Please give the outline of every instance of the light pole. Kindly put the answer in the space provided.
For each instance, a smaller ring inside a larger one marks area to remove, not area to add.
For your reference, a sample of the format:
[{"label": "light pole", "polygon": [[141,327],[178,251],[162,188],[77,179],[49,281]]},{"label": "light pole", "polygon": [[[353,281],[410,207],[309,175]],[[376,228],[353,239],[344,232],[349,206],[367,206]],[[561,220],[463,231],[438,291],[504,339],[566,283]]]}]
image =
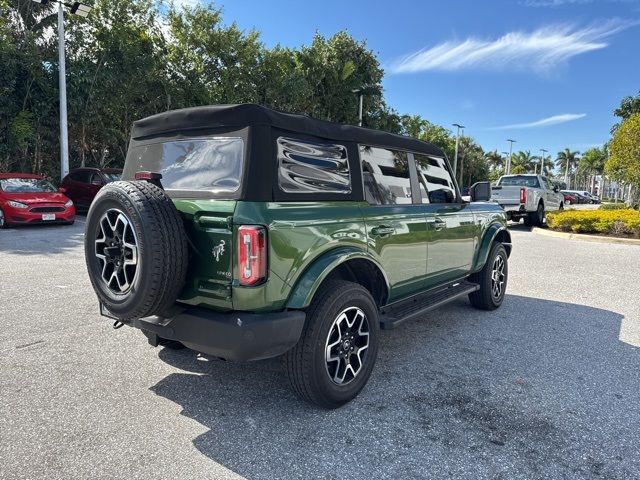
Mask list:
[{"label": "light pole", "polygon": [[542,151],[541,162],[541,166],[540,175],[544,175],[544,170],[543,172],[544,164],[545,154],[549,151],[545,149],[540,149],[541,153]]},{"label": "light pole", "polygon": [[454,161],[453,168],[454,178],[456,175],[457,169],[458,151],[459,143],[460,129],[466,128],[462,125],[455,123],[454,122],[453,126],[457,127],[456,141],[455,146]]},{"label": "light pole", "polygon": [[357,89],[353,89],[352,92],[353,93],[357,94],[359,97],[359,121],[358,125],[361,126],[363,125],[363,98],[365,93],[366,87],[364,86],[361,88]]},{"label": "light pole", "polygon": [[507,140],[510,144],[509,152],[509,156],[507,161],[506,174],[509,175],[510,173],[511,168],[512,152],[512,147],[514,142],[516,142],[516,141],[511,139],[507,139]]},{"label": "light pole", "polygon": [[63,6],[68,7],[71,13],[85,18],[92,8],[79,2],[68,3],[60,0],[32,0],[35,2],[44,5],[51,3],[58,3],[58,38],[59,60],[59,99],[60,121],[60,151],[61,173],[61,179],[65,177],[69,170],[68,143],[67,119],[66,80],[65,53],[64,22]]}]

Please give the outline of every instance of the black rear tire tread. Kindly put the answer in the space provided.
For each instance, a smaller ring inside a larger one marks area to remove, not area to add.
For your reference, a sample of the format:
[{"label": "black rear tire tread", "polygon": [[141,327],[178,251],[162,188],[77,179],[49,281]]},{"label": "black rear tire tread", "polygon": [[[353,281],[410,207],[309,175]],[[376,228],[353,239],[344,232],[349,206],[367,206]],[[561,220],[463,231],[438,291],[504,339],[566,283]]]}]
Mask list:
[{"label": "black rear tire tread", "polygon": [[[93,215],[99,215],[100,199],[111,196],[113,200],[130,203],[139,216],[141,225],[146,234],[145,257],[142,261],[147,265],[145,272],[150,282],[144,299],[131,310],[122,315],[122,319],[142,318],[153,315],[160,315],[173,305],[184,285],[188,263],[188,246],[183,222],[174,204],[162,189],[145,181],[117,181],[109,184],[101,189],[87,216],[87,230],[85,234],[85,252],[89,263],[94,233],[89,231],[90,219]],[[100,300],[109,308],[109,299],[104,296],[96,284],[103,280],[94,278],[89,268],[89,277]],[[124,193],[124,200],[117,197]]]}]

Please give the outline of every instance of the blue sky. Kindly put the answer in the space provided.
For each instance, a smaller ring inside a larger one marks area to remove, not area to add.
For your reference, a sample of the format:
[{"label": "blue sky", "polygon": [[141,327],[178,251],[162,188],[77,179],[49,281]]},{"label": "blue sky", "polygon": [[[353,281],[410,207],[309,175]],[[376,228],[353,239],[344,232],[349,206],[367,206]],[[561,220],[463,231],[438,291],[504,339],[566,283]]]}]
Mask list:
[{"label": "blue sky", "polygon": [[267,2],[222,1],[225,23],[235,21],[243,29],[255,28],[266,45],[298,46],[309,43],[315,31],[327,36],[344,29],[357,39],[363,39],[378,56],[385,70],[384,88],[387,102],[401,113],[419,114],[432,122],[447,126],[455,122],[464,124],[466,133],[476,138],[485,150],[508,151],[507,137],[517,140],[514,149],[529,150],[536,155],[544,147],[553,154],[565,147],[583,151],[608,139],[610,127],[616,121],[611,112],[623,97],[640,91],[640,0],[544,0],[427,2],[421,1],[335,1],[311,2],[271,0]]}]

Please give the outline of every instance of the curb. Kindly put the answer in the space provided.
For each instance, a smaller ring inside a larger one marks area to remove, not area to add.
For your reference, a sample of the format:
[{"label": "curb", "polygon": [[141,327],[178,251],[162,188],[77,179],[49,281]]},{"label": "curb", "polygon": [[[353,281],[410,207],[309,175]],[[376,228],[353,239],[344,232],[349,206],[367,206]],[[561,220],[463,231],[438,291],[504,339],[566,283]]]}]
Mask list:
[{"label": "curb", "polygon": [[531,232],[540,235],[573,240],[578,240],[598,243],[623,244],[640,246],[640,239],[632,239],[615,237],[611,237],[592,235],[571,233],[555,231],[534,227]]}]

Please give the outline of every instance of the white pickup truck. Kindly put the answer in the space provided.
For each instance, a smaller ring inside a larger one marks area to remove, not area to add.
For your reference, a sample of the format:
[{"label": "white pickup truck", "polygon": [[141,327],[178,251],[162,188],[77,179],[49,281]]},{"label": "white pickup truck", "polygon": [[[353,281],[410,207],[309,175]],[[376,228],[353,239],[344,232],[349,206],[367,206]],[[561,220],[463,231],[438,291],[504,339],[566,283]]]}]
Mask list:
[{"label": "white pickup truck", "polygon": [[540,226],[544,223],[545,212],[564,208],[564,196],[560,191],[558,186],[553,184],[547,177],[535,174],[516,174],[502,176],[492,189],[492,199],[498,203],[505,210],[508,220],[517,221],[524,217],[525,224],[531,226]]}]

